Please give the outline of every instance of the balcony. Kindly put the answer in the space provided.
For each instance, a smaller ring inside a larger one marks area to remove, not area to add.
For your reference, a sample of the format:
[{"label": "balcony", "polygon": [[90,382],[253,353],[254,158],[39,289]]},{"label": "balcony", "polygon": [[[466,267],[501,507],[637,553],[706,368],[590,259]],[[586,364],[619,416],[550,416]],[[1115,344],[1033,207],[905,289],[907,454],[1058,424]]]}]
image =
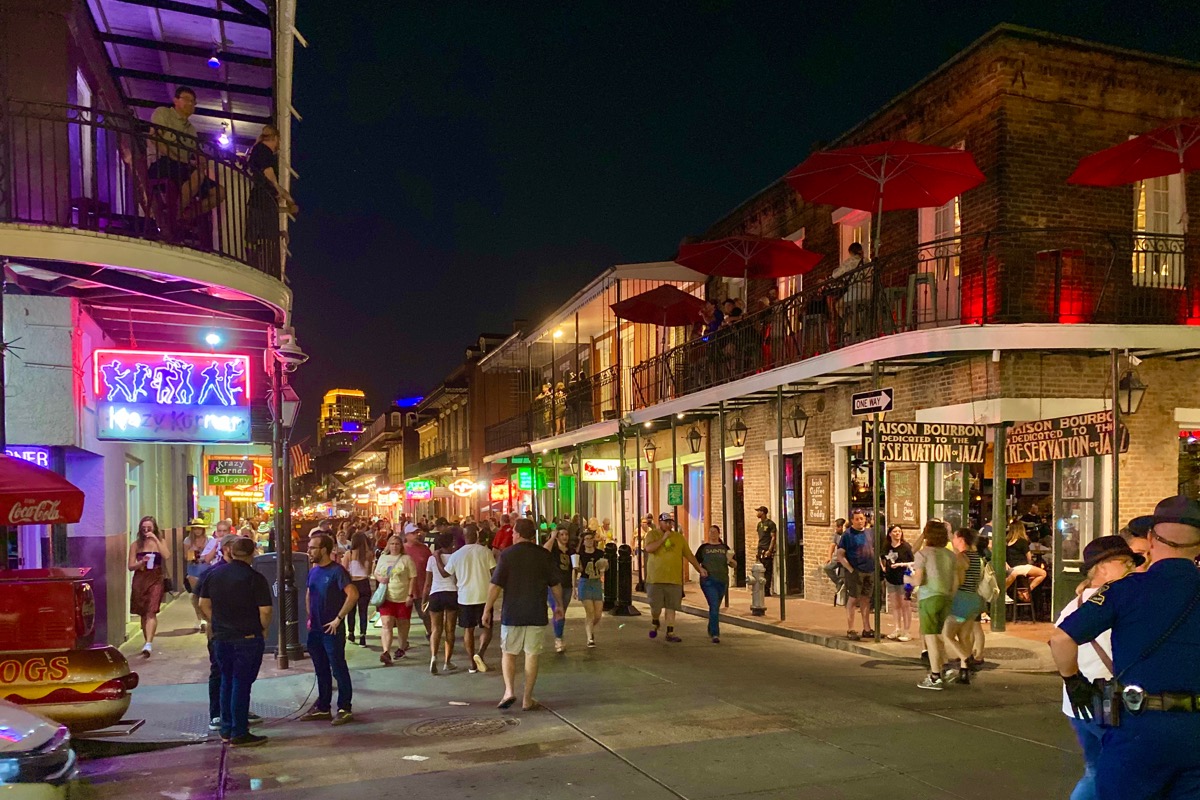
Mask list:
[{"label": "balcony", "polygon": [[[269,200],[264,206],[257,193],[251,205],[251,178],[234,154],[206,141],[191,143],[169,142],[152,132],[148,124],[132,116],[95,109],[21,101],[1,101],[0,106],[0,223],[16,223],[58,232],[73,231],[91,235],[80,242],[87,249],[117,238],[146,242],[229,260],[279,281],[283,272],[279,212]],[[214,209],[204,209],[199,195],[184,205],[180,185],[156,165],[161,150],[167,147],[176,165],[187,164],[219,187],[223,199]],[[102,263],[139,269],[139,264],[125,264],[109,259]],[[160,266],[164,260],[161,246],[154,253]],[[223,285],[236,285],[227,281],[211,281]]]},{"label": "balcony", "polygon": [[405,478],[414,478],[422,476],[426,476],[439,470],[454,468],[465,471],[470,465],[468,451],[450,450],[444,450],[418,460],[412,464],[405,466]]},{"label": "balcony", "polygon": [[526,411],[485,428],[485,452],[489,454],[499,453],[524,447],[530,442],[530,412]]},{"label": "balcony", "polygon": [[531,408],[533,440],[538,440],[574,431],[597,422],[616,420],[620,417],[619,400],[619,369],[615,366],[602,371],[591,377],[585,376],[571,382],[552,395],[544,394],[535,398]]},{"label": "balcony", "polygon": [[705,337],[695,339],[637,365],[632,372],[634,408],[640,409],[855,344],[907,331],[966,325],[1010,325],[1023,323],[1177,325],[1200,324],[1200,239],[1194,236],[1074,229],[1022,229],[996,231],[929,242],[912,249],[887,255],[848,274],[805,287],[803,291]]}]

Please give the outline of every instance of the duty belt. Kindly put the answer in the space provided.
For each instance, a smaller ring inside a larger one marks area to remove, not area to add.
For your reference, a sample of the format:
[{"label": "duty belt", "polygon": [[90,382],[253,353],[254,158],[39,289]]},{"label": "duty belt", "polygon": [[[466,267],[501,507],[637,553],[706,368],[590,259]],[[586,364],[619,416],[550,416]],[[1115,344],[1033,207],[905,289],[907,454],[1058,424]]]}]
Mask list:
[{"label": "duty belt", "polygon": [[1119,695],[1125,708],[1132,713],[1138,713],[1144,711],[1188,712],[1200,713],[1200,695],[1176,692],[1166,692],[1154,694],[1148,693],[1139,686],[1131,685],[1122,688]]}]

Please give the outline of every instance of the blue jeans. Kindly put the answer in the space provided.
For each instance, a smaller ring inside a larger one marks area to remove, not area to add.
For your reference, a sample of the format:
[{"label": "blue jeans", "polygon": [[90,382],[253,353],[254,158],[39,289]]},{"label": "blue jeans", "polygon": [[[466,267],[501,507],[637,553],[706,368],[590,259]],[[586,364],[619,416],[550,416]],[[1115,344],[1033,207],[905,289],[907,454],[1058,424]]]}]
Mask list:
[{"label": "blue jeans", "polygon": [[213,642],[221,674],[220,699],[221,736],[235,738],[249,733],[248,719],[252,685],[256,678],[264,656],[264,639],[260,636],[250,638]]},{"label": "blue jeans", "polygon": [[[571,599],[571,588],[569,583],[560,586],[563,600],[562,608],[563,612],[563,619],[553,619],[554,638],[560,639],[563,637],[565,625],[565,616],[567,608]],[[554,595],[552,590],[548,590],[548,601],[552,610],[556,609]]]},{"label": "blue jeans", "polygon": [[310,630],[308,634],[307,645],[314,668],[318,689],[318,695],[314,708],[323,711],[331,710],[332,696],[332,681],[336,679],[338,690],[338,709],[348,711],[352,710],[352,684],[345,656],[345,639],[343,626],[336,634],[329,634],[321,630]]},{"label": "blue jeans", "polygon": [[721,603],[727,589],[726,584],[708,577],[702,577],[699,582],[700,588],[708,603],[708,635],[712,637],[719,637],[719,616]]},{"label": "blue jeans", "polygon": [[1093,722],[1070,718],[1069,720],[1076,734],[1083,752],[1084,762],[1084,773],[1070,795],[1070,800],[1096,800],[1097,796],[1095,785],[1095,766],[1100,756],[1101,748],[1101,741],[1104,731]]},{"label": "blue jeans", "polygon": [[209,639],[207,645],[210,664],[210,670],[208,682],[209,704],[209,719],[220,718],[221,714],[220,698],[221,678],[221,672],[216,653],[215,641]]}]

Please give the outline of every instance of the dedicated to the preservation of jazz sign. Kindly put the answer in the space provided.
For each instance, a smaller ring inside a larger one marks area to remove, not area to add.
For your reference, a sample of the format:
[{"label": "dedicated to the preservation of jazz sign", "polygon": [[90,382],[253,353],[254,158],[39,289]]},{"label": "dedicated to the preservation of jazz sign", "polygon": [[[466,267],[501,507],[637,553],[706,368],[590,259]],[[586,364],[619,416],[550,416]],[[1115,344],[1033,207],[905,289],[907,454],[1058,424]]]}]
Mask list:
[{"label": "dedicated to the preservation of jazz sign", "polygon": [[[985,426],[980,424],[968,424],[917,422],[879,422],[879,453],[881,462],[982,463],[985,459]],[[864,425],[864,438],[868,451],[873,441],[873,424],[867,421]]]},{"label": "dedicated to the preservation of jazz sign", "polygon": [[[1113,413],[1109,410],[1105,411],[1029,422],[1015,426],[1008,433],[1005,450],[1006,462],[1011,464],[1052,461],[1067,459],[1110,455],[1112,451],[1112,439]],[[1128,447],[1127,431],[1122,434],[1121,451],[1126,451]]]}]

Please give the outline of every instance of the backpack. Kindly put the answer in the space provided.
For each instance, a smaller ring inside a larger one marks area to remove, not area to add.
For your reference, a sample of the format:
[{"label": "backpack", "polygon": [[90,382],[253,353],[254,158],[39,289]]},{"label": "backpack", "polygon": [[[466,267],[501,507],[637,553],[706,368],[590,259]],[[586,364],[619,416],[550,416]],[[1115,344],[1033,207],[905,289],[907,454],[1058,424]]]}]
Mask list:
[{"label": "backpack", "polygon": [[996,598],[1000,591],[994,570],[990,561],[981,561],[981,573],[977,591],[979,595],[986,603],[990,603]]}]

